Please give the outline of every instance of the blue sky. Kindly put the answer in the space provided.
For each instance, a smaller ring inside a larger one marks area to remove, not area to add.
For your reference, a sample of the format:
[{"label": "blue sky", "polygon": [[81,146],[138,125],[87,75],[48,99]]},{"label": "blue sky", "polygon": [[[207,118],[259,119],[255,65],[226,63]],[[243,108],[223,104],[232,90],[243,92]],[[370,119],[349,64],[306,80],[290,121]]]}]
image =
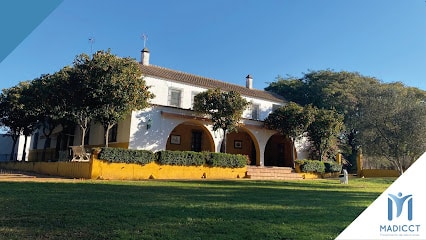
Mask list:
[{"label": "blue sky", "polygon": [[[425,72],[426,58],[426,3],[422,0],[344,0],[213,0],[123,0],[65,0],[0,63],[0,89],[11,87],[21,81],[33,79],[45,73],[52,73],[67,65],[71,65],[75,56],[83,52],[90,53],[91,49],[89,38],[94,38],[93,51],[111,49],[112,53],[125,57],[129,56],[140,60],[140,52],[143,47],[142,33],[148,34],[147,46],[151,52],[151,64],[244,85],[247,73],[253,75],[255,88],[263,89],[279,75],[301,77],[304,71],[327,69],[357,71],[364,75],[376,77],[386,82],[401,81],[408,85],[426,90]],[[27,5],[23,4],[21,9],[9,9],[10,13],[21,12]],[[7,22],[3,21],[2,25],[14,25],[13,21]],[[13,36],[15,32],[11,31],[2,36]],[[23,18],[29,24],[35,21]]]}]

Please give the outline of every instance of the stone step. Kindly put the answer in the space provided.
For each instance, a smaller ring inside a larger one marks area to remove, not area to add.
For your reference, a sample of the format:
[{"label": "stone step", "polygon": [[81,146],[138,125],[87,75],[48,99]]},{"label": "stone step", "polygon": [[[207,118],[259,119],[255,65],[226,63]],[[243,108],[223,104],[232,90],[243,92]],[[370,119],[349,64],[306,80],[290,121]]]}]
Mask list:
[{"label": "stone step", "polygon": [[264,167],[252,166],[248,166],[247,168],[247,172],[246,177],[251,179],[258,180],[290,180],[303,179],[303,177],[297,173],[295,173],[293,169],[288,167]]},{"label": "stone step", "polygon": [[251,179],[252,180],[303,180],[303,178],[299,176],[297,177],[271,177],[255,176],[248,176],[247,178]]}]

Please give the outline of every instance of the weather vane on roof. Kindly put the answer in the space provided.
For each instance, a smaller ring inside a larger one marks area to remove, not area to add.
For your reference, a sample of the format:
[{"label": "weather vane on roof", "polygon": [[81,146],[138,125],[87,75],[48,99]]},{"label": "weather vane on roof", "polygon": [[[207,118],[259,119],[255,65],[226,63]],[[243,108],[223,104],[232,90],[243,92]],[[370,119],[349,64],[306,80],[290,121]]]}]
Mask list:
[{"label": "weather vane on roof", "polygon": [[146,46],[146,42],[148,39],[148,37],[144,32],[141,36],[142,40],[143,38],[144,44],[144,49]]},{"label": "weather vane on roof", "polygon": [[93,43],[95,42],[95,38],[93,37],[89,37],[88,41],[89,41],[90,45],[90,49],[92,55],[93,53]]}]

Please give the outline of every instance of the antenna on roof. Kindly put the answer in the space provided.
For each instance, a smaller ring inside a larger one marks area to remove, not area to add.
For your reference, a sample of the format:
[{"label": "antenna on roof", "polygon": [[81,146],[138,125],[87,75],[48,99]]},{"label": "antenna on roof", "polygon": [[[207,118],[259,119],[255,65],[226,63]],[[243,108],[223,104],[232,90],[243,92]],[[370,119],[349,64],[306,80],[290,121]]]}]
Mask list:
[{"label": "antenna on roof", "polygon": [[91,54],[93,54],[93,43],[95,42],[95,38],[93,37],[89,37],[88,42],[89,40]]},{"label": "antenna on roof", "polygon": [[144,44],[144,49],[146,47],[146,43],[148,39],[148,37],[144,32],[141,36],[142,40],[143,38]]}]

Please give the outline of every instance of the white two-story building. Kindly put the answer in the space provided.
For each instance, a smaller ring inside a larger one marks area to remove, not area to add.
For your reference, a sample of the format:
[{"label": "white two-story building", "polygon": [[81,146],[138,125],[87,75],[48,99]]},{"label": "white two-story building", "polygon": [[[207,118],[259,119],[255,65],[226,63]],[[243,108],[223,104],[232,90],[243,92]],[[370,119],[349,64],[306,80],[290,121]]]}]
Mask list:
[{"label": "white two-story building", "polygon": [[[278,166],[293,167],[291,150],[300,158],[305,156],[304,145],[296,144],[296,149],[292,149],[290,140],[277,133],[264,127],[263,120],[276,108],[285,104],[286,100],[275,94],[265,91],[252,88],[252,78],[249,74],[245,79],[246,87],[153,65],[149,61],[150,51],[145,47],[142,51],[140,65],[144,79],[155,97],[151,102],[151,107],[139,111],[135,111],[129,116],[112,129],[110,137],[110,146],[156,151],[163,150],[179,150],[219,152],[223,137],[222,130],[212,131],[212,122],[207,118],[201,116],[192,110],[193,100],[195,95],[206,90],[218,88],[224,91],[235,91],[240,93],[251,105],[244,111],[238,131],[229,133],[227,137],[227,152],[233,154],[243,154],[248,156],[252,165],[263,166]],[[80,134],[78,127],[73,134],[63,134],[62,129],[58,128],[54,133],[50,143],[51,158],[59,155],[53,153],[66,149],[70,145],[79,145]],[[101,146],[104,140],[104,130],[99,124],[93,124],[84,145],[91,146]],[[30,160],[36,158],[34,154],[44,145],[44,138],[36,133],[32,145],[34,150]]]}]

